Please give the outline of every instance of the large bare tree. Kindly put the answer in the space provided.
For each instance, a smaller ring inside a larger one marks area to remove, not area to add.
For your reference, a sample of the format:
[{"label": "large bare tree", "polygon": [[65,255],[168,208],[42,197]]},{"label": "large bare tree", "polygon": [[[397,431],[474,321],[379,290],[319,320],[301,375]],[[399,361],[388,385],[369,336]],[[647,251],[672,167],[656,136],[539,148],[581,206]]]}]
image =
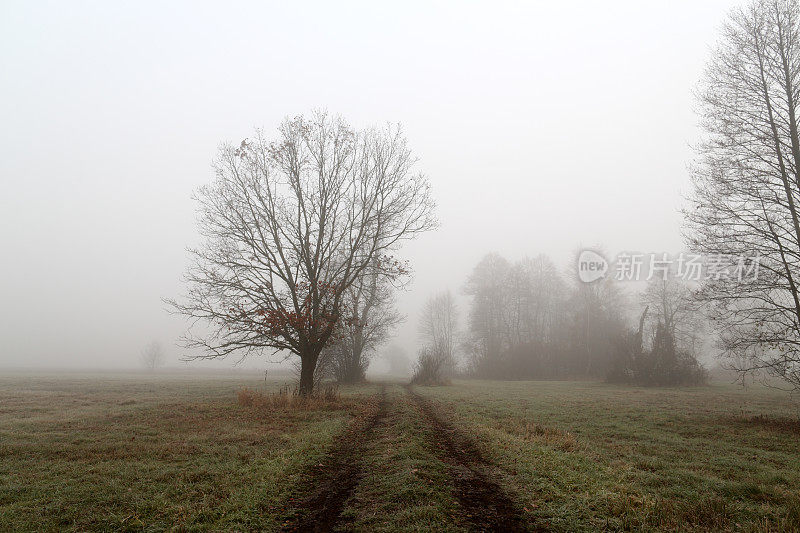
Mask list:
[{"label": "large bare tree", "polygon": [[[705,136],[694,171],[695,205],[686,211],[689,226],[688,239],[690,247],[712,257],[733,257],[726,275],[713,275],[704,284],[698,295],[719,327],[723,351],[741,372],[762,371],[783,378],[796,387],[800,386],[800,297],[798,293],[800,249],[800,139],[797,110],[800,93],[800,14],[795,0],[756,0],[732,13],[707,69],[699,97],[701,118]],[[756,277],[754,260],[737,258],[758,258],[759,265]]]},{"label": "large bare tree", "polygon": [[215,358],[234,354],[295,354],[301,360],[300,393],[306,395],[313,391],[314,372],[321,350],[333,339],[344,310],[345,293],[365,275],[386,281],[406,274],[406,265],[391,255],[402,242],[436,226],[428,181],[414,170],[415,160],[399,127],[355,131],[341,118],[320,111],[308,116],[284,121],[274,142],[259,133],[237,146],[223,145],[215,162],[216,179],[196,194],[200,207],[200,230],[206,244],[191,252],[194,259],[186,277],[189,289],[184,299],[168,301],[176,311],[208,326],[196,334],[190,329],[184,338],[187,347],[202,350],[196,357]]}]

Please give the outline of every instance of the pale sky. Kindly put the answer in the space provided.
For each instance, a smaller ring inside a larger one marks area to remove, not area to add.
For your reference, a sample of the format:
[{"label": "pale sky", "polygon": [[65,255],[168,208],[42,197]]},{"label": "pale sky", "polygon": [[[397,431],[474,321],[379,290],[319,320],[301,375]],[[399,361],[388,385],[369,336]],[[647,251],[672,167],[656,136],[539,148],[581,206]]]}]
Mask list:
[{"label": "pale sky", "polygon": [[603,244],[608,250],[677,251],[682,249],[680,206],[690,190],[687,168],[697,134],[693,92],[725,16],[736,1],[619,2],[134,2],[49,2],[4,0],[0,6],[0,227],[0,367],[135,367],[142,347],[154,338],[164,343],[173,366],[182,352],[174,343],[186,323],[165,313],[161,298],[177,296],[188,260],[185,248],[198,242],[192,192],[212,178],[210,163],[221,141],[239,142],[261,126],[270,136],[282,119],[322,107],[344,116],[356,127],[399,121],[433,186],[442,228],[405,247],[402,255],[411,260],[416,275],[409,291],[399,295],[400,310],[409,316],[396,339],[413,353],[417,340],[416,316],[429,293],[448,288],[457,294],[477,260],[492,250],[513,259],[545,252],[564,268],[579,244]]}]

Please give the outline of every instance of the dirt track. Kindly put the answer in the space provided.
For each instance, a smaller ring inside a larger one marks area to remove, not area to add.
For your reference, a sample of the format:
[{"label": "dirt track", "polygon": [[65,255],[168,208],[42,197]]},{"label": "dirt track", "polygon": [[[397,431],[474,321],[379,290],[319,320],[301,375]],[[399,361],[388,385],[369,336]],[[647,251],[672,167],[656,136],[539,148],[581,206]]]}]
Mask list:
[{"label": "dirt track", "polygon": [[337,444],[326,456],[321,463],[314,466],[308,476],[307,495],[296,504],[299,517],[285,526],[283,531],[306,531],[323,532],[332,531],[339,521],[342,510],[358,484],[362,476],[359,458],[373,434],[376,427],[383,422],[387,409],[385,387],[381,387],[377,401],[377,406],[370,414],[351,423],[346,432],[339,440]]},{"label": "dirt track", "polygon": [[[474,441],[455,428],[439,411],[432,401],[427,400],[406,386],[407,394],[416,406],[417,410],[427,429],[428,440],[435,456],[449,467],[453,493],[461,508],[461,519],[475,531],[498,531],[509,532],[546,530],[526,523],[508,494],[490,478],[494,466],[483,457]],[[342,512],[364,475],[361,458],[375,436],[376,428],[386,423],[390,400],[383,385],[375,401],[376,405],[368,414],[354,420],[320,464],[314,466],[307,474],[308,482],[303,496],[294,502],[294,519],[284,527],[282,531],[313,531],[324,532],[347,528],[341,517]]]},{"label": "dirt track", "polygon": [[[411,388],[406,389],[431,427],[431,443],[438,451],[439,458],[451,467],[457,497],[466,518],[477,531],[498,531],[509,532],[528,531],[521,516],[510,498],[500,486],[489,478],[492,465],[483,457],[473,440],[458,431],[441,415],[430,401],[415,393]],[[532,529],[538,532],[542,529]]]}]

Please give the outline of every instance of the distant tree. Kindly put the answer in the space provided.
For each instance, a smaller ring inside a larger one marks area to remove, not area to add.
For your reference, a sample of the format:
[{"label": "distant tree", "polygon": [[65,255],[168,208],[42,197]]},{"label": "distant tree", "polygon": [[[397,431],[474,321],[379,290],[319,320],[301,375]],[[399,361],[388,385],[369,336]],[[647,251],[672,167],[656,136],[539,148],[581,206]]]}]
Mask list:
[{"label": "distant tree", "polygon": [[142,365],[149,371],[153,371],[164,364],[165,358],[162,346],[158,341],[153,341],[144,348],[140,357]]},{"label": "distant tree", "polygon": [[569,318],[567,326],[563,331],[564,335],[566,366],[565,370],[568,374],[603,377],[616,354],[616,341],[627,329],[628,300],[613,278],[606,277],[587,284],[576,279],[573,283],[567,305]]},{"label": "distant tree", "polygon": [[660,385],[664,386],[683,385],[697,385],[705,382],[707,374],[705,370],[692,353],[680,349],[670,329],[662,322],[657,322],[650,351],[642,351],[634,361],[632,368],[633,382],[644,385]]},{"label": "distant tree", "polygon": [[532,258],[525,258],[513,266],[510,275],[510,300],[513,311],[512,318],[513,337],[518,343],[537,341],[549,343],[554,340],[557,329],[565,318],[565,303],[567,295],[567,287],[559,275],[558,270],[548,256],[540,254]]},{"label": "distant tree", "polygon": [[[763,371],[784,379],[796,388],[800,386],[800,218],[800,136],[797,111],[800,100],[800,13],[797,0],[756,0],[733,12],[722,31],[722,38],[707,67],[699,98],[704,139],[698,148],[698,160],[693,172],[695,202],[685,213],[688,223],[688,242],[692,250],[712,257],[733,258],[727,274],[706,279],[698,296],[720,331],[720,344],[724,355],[739,372]],[[751,276],[757,258],[760,265],[756,276]]]},{"label": "distant tree", "polygon": [[386,341],[392,328],[402,321],[402,316],[395,311],[392,287],[378,276],[373,273],[369,273],[348,288],[344,296],[344,314],[338,325],[334,341],[324,348],[321,357],[324,361],[325,371],[341,383],[353,383],[363,381],[371,357],[379,346]]},{"label": "distant tree", "polygon": [[576,278],[573,284],[566,283],[552,261],[543,254],[511,264],[497,254],[489,254],[475,267],[465,286],[464,292],[471,297],[469,316],[469,333],[464,350],[469,354],[470,370],[476,375],[495,378],[537,378],[604,375],[616,352],[615,344],[619,335],[626,330],[627,300],[612,279],[608,278],[585,284]]},{"label": "distant tree", "polygon": [[197,193],[201,213],[200,232],[207,239],[203,247],[192,251],[194,262],[187,275],[189,291],[182,301],[168,300],[174,310],[210,327],[197,335],[190,330],[183,339],[188,348],[202,349],[201,358],[270,353],[296,354],[301,364],[299,390],[303,396],[312,393],[315,371],[321,351],[335,338],[350,287],[366,276],[377,277],[381,283],[404,276],[408,268],[390,255],[402,242],[436,226],[427,179],[413,171],[415,160],[399,127],[356,131],[342,119],[320,112],[283,122],[278,139],[270,143],[258,131],[254,139],[242,141],[239,146],[223,145],[215,163],[216,179]]},{"label": "distant tree", "polygon": [[429,345],[420,349],[411,382],[412,384],[423,385],[442,385],[447,383],[446,375],[448,364],[441,354],[434,351]]},{"label": "distant tree", "polygon": [[567,288],[551,260],[543,254],[511,264],[497,254],[489,254],[476,266],[465,285],[464,292],[472,297],[469,315],[470,330],[465,349],[470,356],[471,371],[484,377],[531,376],[553,371],[560,361],[553,361],[559,354],[555,346],[560,340],[566,317]]},{"label": "distant tree", "polygon": [[441,362],[442,368],[448,371],[454,370],[456,363],[456,354],[458,319],[455,301],[450,291],[445,291],[429,298],[424,307],[420,320],[420,334],[426,349],[424,353],[436,358]]},{"label": "distant tree", "polygon": [[464,293],[472,297],[468,317],[469,329],[468,350],[471,354],[472,364],[476,371],[484,364],[491,361],[496,362],[510,345],[511,335],[509,326],[511,321],[509,314],[511,307],[509,301],[509,281],[511,266],[501,255],[493,253],[487,255],[475,266],[464,287]]},{"label": "distant tree", "polygon": [[638,381],[637,372],[645,354],[644,341],[645,324],[650,306],[645,307],[639,318],[638,327],[635,331],[625,331],[620,333],[614,341],[615,353],[611,360],[606,372],[606,378],[609,382],[620,383],[629,383]]},{"label": "distant tree", "polygon": [[642,385],[695,385],[706,381],[706,372],[696,357],[703,323],[701,314],[693,298],[689,286],[682,280],[669,276],[665,278],[655,278],[650,281],[640,297],[645,309],[640,316],[638,331],[621,333],[616,344],[616,352],[607,372],[608,381],[635,383]]},{"label": "distant tree", "polygon": [[704,327],[705,326],[701,310],[688,284],[682,280],[673,276],[664,278],[654,278],[649,282],[641,296],[641,303],[651,311],[648,316],[652,325],[651,329],[655,332],[655,324],[662,323],[679,348],[694,355],[702,344]]}]

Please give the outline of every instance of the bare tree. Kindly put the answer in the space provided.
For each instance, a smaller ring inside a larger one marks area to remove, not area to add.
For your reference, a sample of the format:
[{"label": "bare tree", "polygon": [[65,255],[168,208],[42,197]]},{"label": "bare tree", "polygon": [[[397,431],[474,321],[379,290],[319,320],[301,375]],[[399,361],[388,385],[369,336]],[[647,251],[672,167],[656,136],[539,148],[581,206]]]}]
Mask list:
[{"label": "bare tree", "polygon": [[153,341],[147,345],[142,352],[140,359],[143,366],[149,371],[153,371],[164,364],[165,357],[162,346],[158,341]]},{"label": "bare tree", "polygon": [[[641,302],[645,307],[645,314],[649,319],[652,332],[656,331],[656,324],[661,323],[676,343],[678,348],[695,356],[702,339],[704,324],[701,311],[690,287],[685,281],[672,277],[655,278],[650,281],[641,296]],[[650,314],[646,312],[649,308]]]},{"label": "bare tree", "polygon": [[566,293],[566,287],[551,260],[545,254],[540,254],[533,258],[525,258],[514,265],[511,270],[507,286],[508,298],[510,305],[510,321],[511,337],[516,344],[529,343],[534,341],[547,342],[552,341],[558,324],[564,321]]},{"label": "bare tree", "polygon": [[448,379],[445,375],[448,367],[447,361],[442,357],[440,353],[436,353],[430,346],[425,346],[419,350],[417,362],[415,364],[414,370],[411,381],[412,384],[421,385],[443,385],[448,383]]},{"label": "bare tree", "polygon": [[[577,375],[585,375],[602,376],[615,358],[617,354],[616,340],[627,330],[628,299],[616,280],[611,275],[589,283],[581,282],[575,270],[572,281],[573,285],[568,303],[569,323],[563,332],[571,367],[568,372]],[[572,265],[577,265],[580,251],[576,250]]]},{"label": "bare tree", "polygon": [[336,333],[336,341],[331,343],[324,349],[321,357],[325,360],[326,371],[341,383],[351,383],[363,381],[371,357],[382,343],[386,341],[392,328],[402,321],[402,316],[394,310],[394,296],[391,285],[384,281],[374,272],[370,272],[350,286],[345,292],[343,317],[339,322]]},{"label": "bare tree", "polygon": [[469,277],[464,288],[464,293],[472,297],[468,318],[469,322],[469,349],[475,366],[480,365],[482,361],[495,360],[510,346],[511,338],[509,331],[510,318],[508,313],[511,308],[509,304],[508,280],[512,268],[508,261],[498,254],[490,252],[478,263]]},{"label": "bare tree", "polygon": [[557,342],[566,320],[567,288],[550,259],[542,254],[510,264],[498,254],[488,254],[478,263],[468,280],[464,292],[472,298],[469,315],[470,331],[465,347],[470,356],[471,370],[479,375],[497,377],[520,374],[522,365],[530,367],[531,360],[544,355],[555,356],[554,350],[538,349],[546,345],[551,346]]},{"label": "bare tree", "polygon": [[[758,258],[732,260],[729,269],[733,275],[715,276],[706,281],[697,295],[719,327],[722,352],[742,372],[764,370],[800,388],[800,295],[798,291],[800,244],[800,139],[797,110],[800,87],[800,16],[796,0],[757,0],[733,12],[724,28],[721,42],[708,65],[699,98],[705,139],[698,148],[698,161],[694,169],[695,205],[686,211],[690,248],[713,257]],[[757,276],[748,274],[758,266]]]},{"label": "bare tree", "polygon": [[441,367],[447,369],[454,369],[456,362],[455,354],[457,339],[457,309],[453,296],[448,290],[428,298],[420,319],[420,333],[425,346],[423,352],[438,359],[441,363]]},{"label": "bare tree", "polygon": [[299,117],[282,123],[277,141],[268,142],[261,133],[237,146],[222,145],[215,163],[216,179],[196,195],[201,208],[200,230],[206,241],[204,246],[191,252],[195,260],[187,275],[188,293],[181,301],[168,301],[176,311],[209,326],[199,335],[189,331],[184,338],[186,346],[203,350],[197,357],[215,358],[237,353],[244,356],[266,352],[298,355],[301,366],[299,392],[304,395],[312,393],[316,363],[323,348],[332,340],[342,315],[347,290],[365,276],[376,276],[382,284],[407,274],[407,267],[391,255],[402,242],[436,226],[427,179],[413,170],[415,160],[399,127],[355,131],[342,118],[315,111],[309,118]]}]

